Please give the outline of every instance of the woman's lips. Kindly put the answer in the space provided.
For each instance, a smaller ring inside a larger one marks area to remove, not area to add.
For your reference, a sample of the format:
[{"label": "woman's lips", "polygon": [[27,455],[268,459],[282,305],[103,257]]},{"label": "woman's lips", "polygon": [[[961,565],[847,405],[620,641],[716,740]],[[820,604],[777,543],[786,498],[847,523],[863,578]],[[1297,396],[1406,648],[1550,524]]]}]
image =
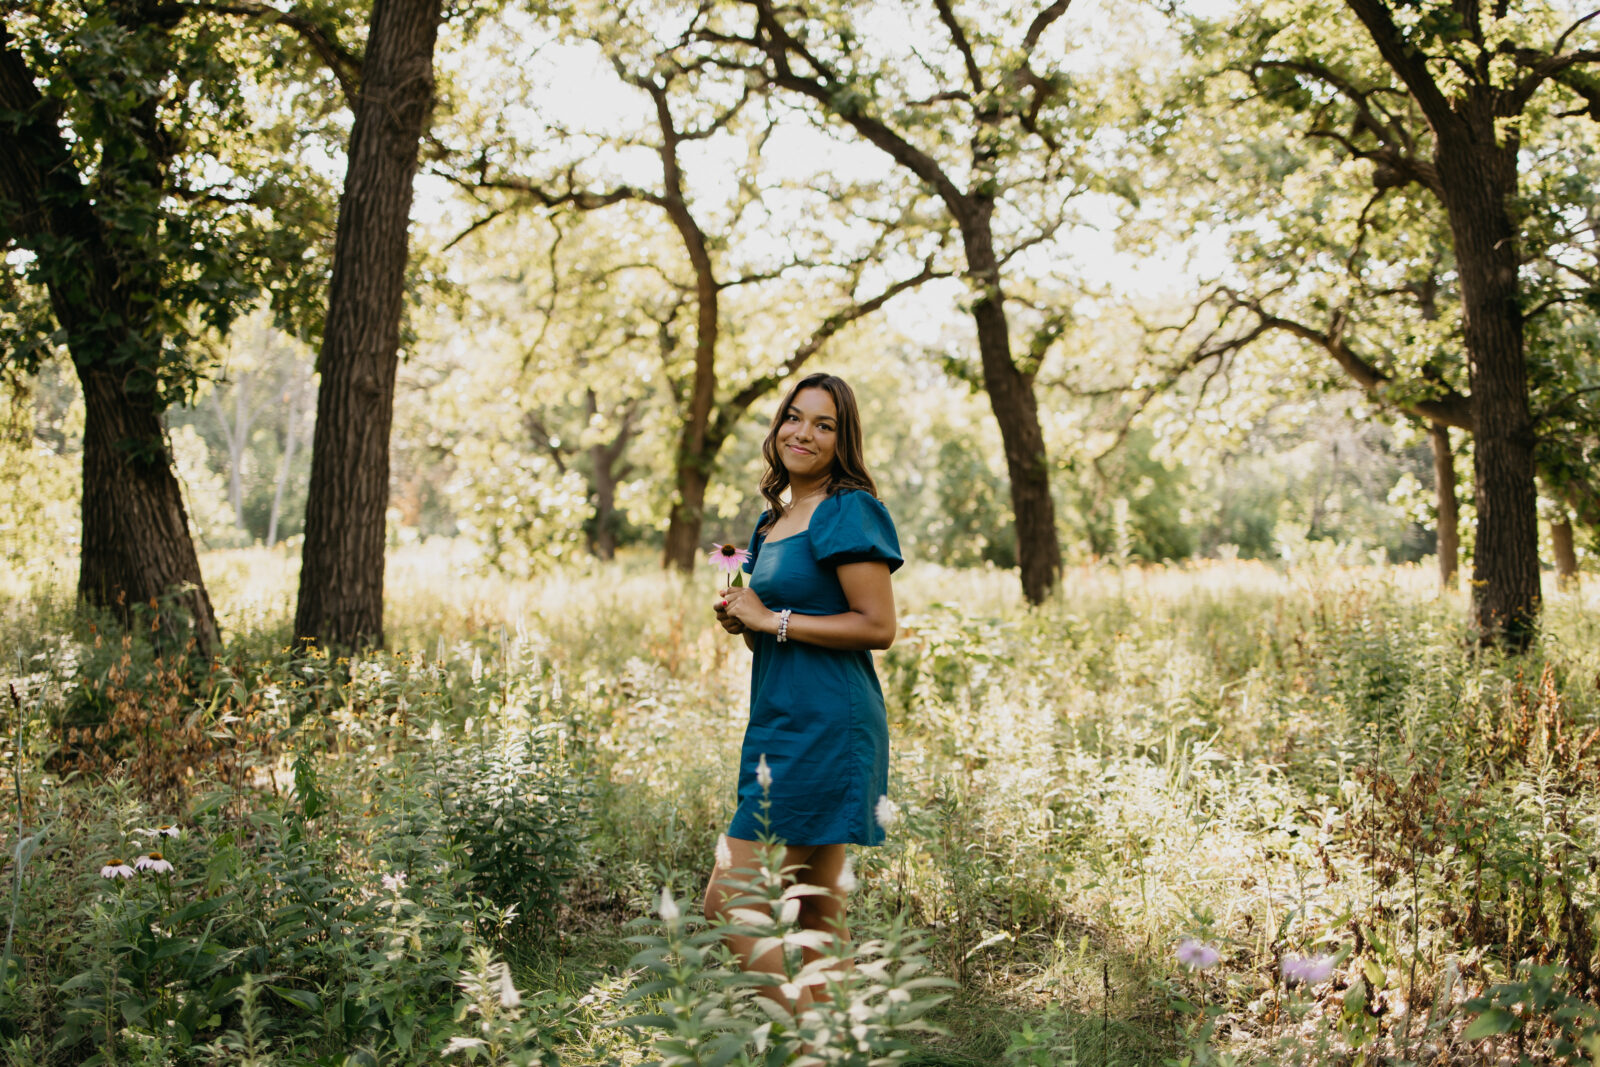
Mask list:
[{"label": "woman's lips", "polygon": [[814,454],[809,451],[802,449],[796,446],[790,445],[792,446],[788,446],[791,452],[802,455],[809,455]]}]

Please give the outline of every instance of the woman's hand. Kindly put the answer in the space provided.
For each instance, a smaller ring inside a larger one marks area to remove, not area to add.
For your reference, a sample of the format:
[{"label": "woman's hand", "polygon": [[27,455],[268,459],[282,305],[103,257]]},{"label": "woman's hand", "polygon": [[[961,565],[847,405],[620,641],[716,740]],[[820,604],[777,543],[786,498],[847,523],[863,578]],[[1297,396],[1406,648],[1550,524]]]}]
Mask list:
[{"label": "woman's hand", "polygon": [[[725,616],[741,626],[741,630],[728,630],[734,633],[748,631],[775,633],[777,629],[777,614],[766,607],[755,592],[748,587],[728,587],[721,591],[719,602],[726,605],[717,607],[719,622]],[[725,621],[724,628],[729,627]]]},{"label": "woman's hand", "polygon": [[724,599],[723,595],[719,595],[712,605],[717,621],[727,633],[735,635],[744,634],[747,630],[745,624],[728,613],[728,602]]}]

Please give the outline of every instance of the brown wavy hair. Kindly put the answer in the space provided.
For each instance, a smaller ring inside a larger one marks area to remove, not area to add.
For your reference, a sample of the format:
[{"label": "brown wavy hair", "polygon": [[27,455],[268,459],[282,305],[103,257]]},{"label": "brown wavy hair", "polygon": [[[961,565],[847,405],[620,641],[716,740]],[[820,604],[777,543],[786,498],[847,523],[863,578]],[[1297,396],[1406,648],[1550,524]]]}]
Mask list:
[{"label": "brown wavy hair", "polygon": [[836,407],[836,450],[826,490],[828,496],[845,489],[859,489],[878,496],[875,483],[864,462],[862,424],[854,393],[843,379],[827,373],[814,373],[798,381],[786,394],[776,411],[761,450],[768,466],[760,482],[760,490],[768,505],[767,518],[760,531],[769,530],[787,511],[779,496],[790,484],[789,474],[781,459],[777,445],[777,434],[789,409],[800,391],[809,388],[820,388],[829,393]]}]

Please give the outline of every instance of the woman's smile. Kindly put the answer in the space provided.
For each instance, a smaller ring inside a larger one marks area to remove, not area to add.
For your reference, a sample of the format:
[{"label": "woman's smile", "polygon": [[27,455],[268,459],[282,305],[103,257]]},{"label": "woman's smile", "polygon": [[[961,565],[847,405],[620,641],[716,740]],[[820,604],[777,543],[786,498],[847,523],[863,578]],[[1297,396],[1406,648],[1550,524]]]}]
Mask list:
[{"label": "woman's smile", "polygon": [[832,467],[836,445],[838,414],[832,397],[825,389],[807,388],[796,394],[785,413],[777,431],[777,444],[793,474],[813,477],[819,470],[826,471]]}]

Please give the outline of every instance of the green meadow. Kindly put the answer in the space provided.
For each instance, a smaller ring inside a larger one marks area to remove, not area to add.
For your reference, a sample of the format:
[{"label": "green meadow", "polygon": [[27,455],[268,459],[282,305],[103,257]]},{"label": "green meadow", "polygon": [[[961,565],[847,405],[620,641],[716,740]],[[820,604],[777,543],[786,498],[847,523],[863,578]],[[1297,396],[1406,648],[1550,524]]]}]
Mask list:
[{"label": "green meadow", "polygon": [[[810,1030],[768,1014],[698,914],[698,899],[731,808],[748,681],[747,652],[711,624],[712,577],[686,582],[635,556],[518,581],[483,577],[439,543],[399,551],[388,570],[389,654],[297,660],[288,653],[293,560],[269,549],[211,553],[204,562],[224,621],[225,649],[210,665],[74,616],[68,588],[45,577],[5,600],[4,648],[15,673],[5,710],[7,960],[0,990],[0,1045],[9,1064],[734,1064],[808,1062],[991,1065],[1589,1063],[1600,1049],[1600,1017],[1592,1003],[1600,848],[1600,647],[1591,586],[1548,594],[1541,645],[1515,661],[1475,649],[1464,604],[1420,568],[1230,563],[1069,570],[1060,597],[1031,610],[1006,572],[910,564],[897,579],[901,632],[878,664],[890,711],[896,820],[885,848],[855,850],[848,970]],[[782,884],[754,874],[751,893],[781,898]],[[768,935],[794,938],[778,905]],[[106,869],[145,861],[129,878]]]}]

